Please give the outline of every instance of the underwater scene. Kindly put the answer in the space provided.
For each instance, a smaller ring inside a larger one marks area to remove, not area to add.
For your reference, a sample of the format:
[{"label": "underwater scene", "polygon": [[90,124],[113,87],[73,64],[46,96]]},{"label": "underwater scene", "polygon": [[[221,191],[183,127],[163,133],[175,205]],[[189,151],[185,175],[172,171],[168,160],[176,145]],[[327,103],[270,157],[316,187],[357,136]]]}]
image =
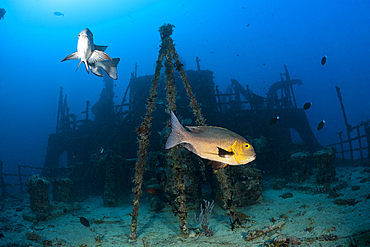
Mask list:
[{"label": "underwater scene", "polygon": [[256,246],[260,247],[305,246],[345,247],[370,246],[370,68],[370,2],[365,0],[347,1],[290,1],[284,0],[236,1],[98,0],[5,0],[0,2],[0,127],[0,246],[8,247],[67,246],[74,247],[107,246]]}]

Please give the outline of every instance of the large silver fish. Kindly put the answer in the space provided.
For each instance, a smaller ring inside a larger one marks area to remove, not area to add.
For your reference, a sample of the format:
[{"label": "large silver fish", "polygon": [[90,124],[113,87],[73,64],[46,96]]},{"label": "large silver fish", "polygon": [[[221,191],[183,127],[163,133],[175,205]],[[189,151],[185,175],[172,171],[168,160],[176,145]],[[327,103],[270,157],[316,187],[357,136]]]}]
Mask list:
[{"label": "large silver fish", "polygon": [[165,145],[165,149],[169,149],[180,144],[184,147],[202,158],[208,159],[215,170],[224,168],[228,165],[239,165],[246,164],[256,159],[256,155],[254,149],[250,143],[243,137],[231,131],[224,128],[208,126],[186,126],[191,131],[187,131],[180,123],[173,112],[171,110],[171,123],[172,129]]},{"label": "large silver fish", "polygon": [[87,28],[80,32],[78,37],[77,52],[75,52],[63,59],[62,62],[68,60],[81,59],[81,60],[76,70],[76,72],[82,62],[84,62],[87,71],[89,74],[89,67],[93,74],[103,77],[102,69],[106,71],[109,76],[114,79],[117,79],[117,65],[121,59],[117,58],[111,59],[108,54],[104,52],[107,46],[94,45],[93,40],[93,35],[90,30]]}]

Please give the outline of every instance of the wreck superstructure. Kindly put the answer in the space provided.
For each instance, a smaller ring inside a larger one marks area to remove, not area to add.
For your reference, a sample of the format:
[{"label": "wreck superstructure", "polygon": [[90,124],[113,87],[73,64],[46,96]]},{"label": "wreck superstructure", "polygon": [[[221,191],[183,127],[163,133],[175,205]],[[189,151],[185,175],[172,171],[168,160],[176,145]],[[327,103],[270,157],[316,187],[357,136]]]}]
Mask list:
[{"label": "wreck superstructure", "polygon": [[[243,87],[236,79],[231,79],[228,93],[220,93],[213,80],[213,72],[209,70],[201,70],[198,59],[198,69],[186,71],[189,82],[192,87],[201,106],[202,113],[211,125],[225,127],[244,136],[255,138],[264,137],[269,144],[270,159],[279,162],[277,158],[281,148],[285,148],[291,144],[291,129],[297,130],[308,152],[314,152],[321,147],[311,129],[305,111],[297,106],[294,95],[293,84],[302,85],[301,81],[297,79],[291,80],[286,65],[285,73],[281,73],[281,80],[270,87],[266,98],[253,93],[248,87]],[[100,100],[90,108],[90,102],[86,101],[85,118],[78,121],[75,114],[71,113],[67,104],[67,95],[63,96],[61,87],[59,102],[56,133],[50,135],[44,167],[43,175],[53,176],[66,169],[59,166],[59,157],[66,152],[68,167],[72,167],[73,163],[80,162],[88,167],[91,155],[98,152],[102,148],[106,150],[112,150],[126,159],[131,159],[136,157],[137,148],[136,144],[137,134],[135,130],[139,125],[146,109],[146,102],[152,79],[152,76],[137,76],[136,70],[133,74],[121,105],[114,105],[113,83],[110,79],[104,78],[105,87],[102,91]],[[151,137],[151,151],[163,151],[163,142],[166,137],[163,132],[168,116],[165,110],[166,105],[165,100],[164,81],[164,77],[159,80],[158,93],[155,104],[156,110],[153,114]],[[185,121],[187,125],[195,125],[194,119],[189,107],[189,99],[181,82],[180,74],[175,72],[174,76],[177,93],[176,100],[179,114]],[[270,126],[268,121],[278,115],[280,119],[277,124]],[[93,121],[89,116],[90,110],[96,116]]]}]

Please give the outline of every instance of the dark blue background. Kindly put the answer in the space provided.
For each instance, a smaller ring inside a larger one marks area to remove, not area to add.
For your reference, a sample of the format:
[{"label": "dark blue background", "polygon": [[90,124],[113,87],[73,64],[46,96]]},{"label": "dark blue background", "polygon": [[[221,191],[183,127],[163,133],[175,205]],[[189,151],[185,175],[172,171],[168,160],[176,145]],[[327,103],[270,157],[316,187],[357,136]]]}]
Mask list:
[{"label": "dark blue background", "polygon": [[[55,132],[59,90],[61,85],[68,96],[68,102],[71,112],[82,118],[80,112],[84,110],[86,100],[90,100],[92,105],[97,101],[104,83],[102,78],[87,73],[82,66],[76,73],[77,61],[60,62],[64,57],[76,51],[78,33],[88,26],[94,35],[94,42],[99,45],[108,45],[107,53],[112,57],[120,57],[115,104],[120,103],[134,67],[134,62],[138,62],[138,76],[153,74],[160,42],[158,28],[166,22],[176,26],[172,36],[175,41],[177,50],[186,65],[186,69],[196,69],[195,57],[201,58],[201,68],[214,71],[215,82],[224,91],[232,78],[236,79],[243,85],[249,84],[253,92],[265,96],[270,85],[280,79],[279,73],[284,71],[283,64],[287,65],[292,79],[299,78],[305,85],[294,87],[298,105],[302,107],[305,102],[310,101],[314,104],[307,114],[317,139],[324,145],[338,141],[337,131],[345,130],[342,115],[334,86],[340,85],[350,125],[369,119],[370,70],[369,66],[370,2],[365,0],[357,1],[279,1],[206,1],[136,0],[130,1],[62,0],[58,1],[40,0],[7,0],[1,2],[0,8],[5,8],[7,12],[0,24],[0,158],[7,170],[18,164],[43,166],[48,135]],[[327,120],[324,129],[318,133],[316,126],[323,119]],[[324,54],[328,56],[326,65],[322,66],[320,61]],[[64,17],[54,15],[55,10],[64,13]]]}]

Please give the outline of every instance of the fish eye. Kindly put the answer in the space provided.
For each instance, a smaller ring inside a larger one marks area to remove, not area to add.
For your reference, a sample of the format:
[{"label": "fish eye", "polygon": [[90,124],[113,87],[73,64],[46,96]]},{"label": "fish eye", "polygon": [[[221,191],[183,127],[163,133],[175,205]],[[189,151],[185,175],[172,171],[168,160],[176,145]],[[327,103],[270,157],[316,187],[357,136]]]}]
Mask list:
[{"label": "fish eye", "polygon": [[243,145],[247,148],[249,148],[251,146],[247,143],[246,143]]}]

